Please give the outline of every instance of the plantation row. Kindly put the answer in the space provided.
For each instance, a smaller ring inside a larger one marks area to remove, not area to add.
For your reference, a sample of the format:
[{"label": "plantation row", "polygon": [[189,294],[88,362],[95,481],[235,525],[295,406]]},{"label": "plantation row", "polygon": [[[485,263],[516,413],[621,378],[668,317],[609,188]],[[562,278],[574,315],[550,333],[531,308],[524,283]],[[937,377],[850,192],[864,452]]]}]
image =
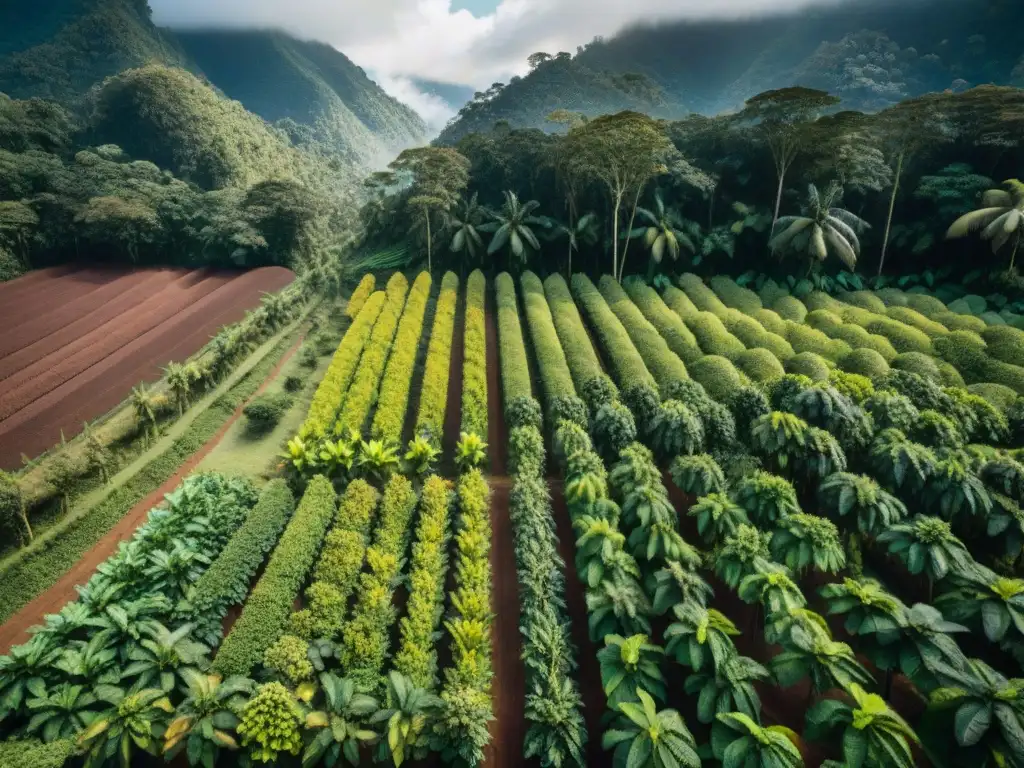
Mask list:
[{"label": "plantation row", "polygon": [[[622,392],[604,375],[581,316],[562,278],[553,275],[544,286],[528,272],[520,283],[542,393],[576,536],[577,572],[587,591],[591,638],[605,647],[599,654],[608,707],[619,715],[602,739],[621,765],[694,765],[713,757],[727,764],[798,765],[831,757],[850,765],[912,766],[919,745],[936,765],[1017,764],[1024,759],[1024,694],[1011,679],[1024,657],[1024,582],[1015,578],[1023,540],[1024,467],[1019,463],[1021,401],[989,383],[966,391],[947,360],[907,349],[905,325],[915,315],[897,311],[899,292],[885,293],[893,308],[873,312],[826,297],[834,310],[811,310],[790,295],[775,300],[776,307],[801,305],[812,323],[832,312],[834,337],[794,320],[774,319],[755,294],[716,277],[710,288],[687,277],[659,293],[639,282],[573,280],[573,292]],[[503,369],[513,468],[543,464],[543,444],[536,433],[540,409],[520,402],[530,388]],[[581,765],[580,746],[587,738],[577,709],[568,708],[556,722],[529,714],[531,755],[543,744],[550,765],[570,758]],[[800,723],[763,711],[754,682],[785,687],[809,683],[818,697]],[[511,281],[499,277],[503,363],[523,357]],[[748,657],[737,651],[738,625],[708,604],[714,589],[722,606],[759,605],[760,636],[742,638]],[[871,345],[881,349],[896,344],[886,367],[870,379],[839,367]],[[707,551],[685,542],[658,464],[671,469],[674,485],[693,498],[685,525]],[[888,701],[894,674],[923,696],[923,705],[895,710]],[[666,656],[690,670],[684,698],[665,690]],[[708,745],[700,749],[677,709],[660,709],[670,703],[694,714]],[[929,351],[941,353],[959,332],[932,328]],[[523,498],[529,469],[520,471],[513,497],[526,510],[537,503]],[[996,325],[980,331],[990,339],[1018,339],[1016,329]],[[732,362],[759,359],[772,368],[758,377]],[[522,561],[520,587],[537,579],[538,562]],[[569,664],[557,665],[562,690],[576,691]],[[880,334],[862,336],[835,330],[859,322]],[[842,620],[838,625],[809,609],[811,604]],[[583,420],[568,415],[581,400],[586,403]],[[764,326],[722,300],[766,320]]]}]

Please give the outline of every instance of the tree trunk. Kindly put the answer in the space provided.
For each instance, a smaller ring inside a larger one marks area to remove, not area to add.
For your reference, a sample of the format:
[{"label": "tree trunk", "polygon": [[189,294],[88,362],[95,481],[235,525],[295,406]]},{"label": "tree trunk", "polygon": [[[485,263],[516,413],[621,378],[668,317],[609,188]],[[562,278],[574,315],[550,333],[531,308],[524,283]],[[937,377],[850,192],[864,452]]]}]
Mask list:
[{"label": "tree trunk", "polygon": [[613,216],[613,276],[617,275],[618,271],[618,233],[619,213],[621,205],[622,193],[620,192],[616,195]]},{"label": "tree trunk", "polygon": [[879,265],[877,275],[881,276],[883,270],[891,229],[891,225],[896,199],[899,189],[904,159],[904,154],[900,153],[897,164],[892,193],[890,200]]},{"label": "tree trunk", "polygon": [[572,272],[571,265],[573,248],[571,236],[569,240],[568,255],[567,270],[568,278],[571,282]]},{"label": "tree trunk", "polygon": [[779,217],[781,205],[781,198],[783,193],[786,170],[784,167],[779,167],[779,176],[772,228],[771,227],[770,237],[774,235],[775,228]]},{"label": "tree trunk", "polygon": [[24,533],[27,538],[26,544],[31,543],[34,537],[32,529],[26,512],[23,506],[20,512],[21,521],[24,529]]},{"label": "tree trunk", "polygon": [[709,201],[709,209],[708,226],[709,232],[713,227],[713,219],[714,207],[716,188],[712,188],[710,192]]},{"label": "tree trunk", "polygon": [[428,268],[428,274],[432,273],[432,238],[429,211],[425,209],[425,215],[427,231]]},{"label": "tree trunk", "polygon": [[619,266],[619,271],[616,277],[620,284],[624,274],[624,268],[629,242],[629,236],[632,231],[635,220],[635,214],[644,185],[640,185],[632,208],[629,226],[626,233],[627,236]]},{"label": "tree trunk", "polygon": [[1022,233],[1018,232],[1015,242],[1014,249],[1011,255],[1011,258],[1009,266],[1009,270],[1013,271],[1015,262],[1015,258],[1020,247],[1022,237]]}]

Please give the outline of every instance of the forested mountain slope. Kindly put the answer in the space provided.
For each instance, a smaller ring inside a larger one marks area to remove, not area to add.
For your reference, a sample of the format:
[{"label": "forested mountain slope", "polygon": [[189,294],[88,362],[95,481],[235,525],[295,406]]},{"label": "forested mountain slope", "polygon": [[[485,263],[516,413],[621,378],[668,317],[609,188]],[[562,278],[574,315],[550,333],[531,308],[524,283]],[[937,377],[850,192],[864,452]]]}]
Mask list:
[{"label": "forested mountain slope", "polygon": [[180,35],[154,26],[146,0],[10,0],[0,5],[0,91],[16,98],[43,97],[72,107],[80,105],[91,88],[126,69],[154,63],[185,68],[206,78],[211,85],[269,122],[291,119],[282,126],[296,144],[313,144],[345,156],[348,163],[371,167],[386,163],[398,150],[424,141],[426,128],[416,113],[391,97],[342,54],[328,45],[301,41],[274,31],[188,33]]},{"label": "forested mountain slope", "polygon": [[[515,128],[553,128],[544,118],[552,109],[560,107],[592,115],[636,108],[656,116],[677,117],[691,111],[712,114],[739,108],[746,99],[763,91],[795,84],[828,90],[842,97],[848,109],[875,110],[922,93],[947,89],[958,90],[981,83],[1024,84],[1024,41],[1019,34],[1019,3],[1012,0],[912,0],[902,3],[856,2],[776,17],[638,27],[578,49],[574,57],[562,53],[538,65],[527,76],[488,91],[467,104],[442,134],[441,143],[453,143],[468,133],[489,128],[502,119]],[[638,94],[607,88],[633,72],[632,83],[642,83],[648,106],[637,103]],[[652,83],[661,94],[649,94]]]}]

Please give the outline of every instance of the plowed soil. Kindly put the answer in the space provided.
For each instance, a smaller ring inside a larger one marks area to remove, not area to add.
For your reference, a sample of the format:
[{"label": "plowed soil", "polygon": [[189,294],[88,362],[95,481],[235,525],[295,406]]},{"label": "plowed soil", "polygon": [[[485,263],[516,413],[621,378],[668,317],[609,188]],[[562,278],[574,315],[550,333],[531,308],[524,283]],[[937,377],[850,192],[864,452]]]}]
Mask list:
[{"label": "plowed soil", "polygon": [[36,456],[65,436],[76,434],[83,423],[112,409],[141,381],[157,380],[166,362],[183,360],[199,349],[220,326],[241,320],[246,309],[258,305],[262,293],[280,290],[294,278],[287,268],[269,267],[242,273],[206,270],[158,269],[154,270],[68,269],[43,270],[0,286],[0,321],[5,329],[0,344],[0,469],[18,468],[21,455]]}]

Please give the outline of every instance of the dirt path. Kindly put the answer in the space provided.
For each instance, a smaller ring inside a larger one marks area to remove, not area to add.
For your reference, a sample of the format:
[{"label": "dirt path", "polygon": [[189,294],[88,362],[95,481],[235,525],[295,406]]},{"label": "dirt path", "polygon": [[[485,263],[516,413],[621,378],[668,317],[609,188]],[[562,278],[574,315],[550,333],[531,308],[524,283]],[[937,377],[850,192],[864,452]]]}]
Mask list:
[{"label": "dirt path", "polygon": [[[85,583],[101,563],[116,552],[120,543],[129,539],[148,516],[149,511],[163,500],[164,496],[174,490],[181,482],[217,445],[234,422],[241,417],[246,403],[242,403],[209,441],[178,468],[176,473],[150,494],[138,503],[91,549],[81,558],[49,589],[26,605],[0,627],[0,653],[6,653],[10,647],[28,640],[28,629],[41,623],[46,615],[58,612],[64,605],[77,597],[75,585]],[[268,375],[253,396],[261,394],[300,346],[304,338],[302,333]]]},{"label": "dirt path", "polygon": [[526,731],[525,712],[525,673],[521,658],[520,608],[513,528],[509,512],[509,504],[512,481],[506,474],[507,443],[508,437],[504,418],[494,294],[490,289],[487,293],[486,322],[488,400],[488,436],[490,469],[492,542],[491,547],[492,593],[491,604],[495,616],[491,630],[493,677],[491,688],[495,719],[490,726],[491,741],[486,751],[484,763],[487,768],[500,768],[523,765],[522,750]]}]

